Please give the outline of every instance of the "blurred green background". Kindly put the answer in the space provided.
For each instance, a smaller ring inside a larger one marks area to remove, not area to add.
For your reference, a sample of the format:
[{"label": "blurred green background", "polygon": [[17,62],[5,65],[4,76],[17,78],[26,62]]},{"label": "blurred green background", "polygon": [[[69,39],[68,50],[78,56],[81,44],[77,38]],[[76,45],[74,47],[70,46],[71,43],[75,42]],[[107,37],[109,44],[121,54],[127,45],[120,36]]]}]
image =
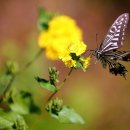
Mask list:
[{"label": "blurred green background", "polygon": [[[85,125],[65,124],[61,124],[57,121],[49,116],[44,110],[44,105],[50,93],[47,91],[40,88],[37,83],[33,78],[38,75],[47,78],[47,70],[49,66],[56,66],[60,73],[60,79],[62,80],[65,76],[69,70],[65,67],[63,63],[59,61],[50,61],[42,54],[37,60],[30,68],[17,77],[13,85],[15,88],[30,91],[34,95],[35,101],[43,110],[43,113],[40,115],[31,115],[25,117],[28,124],[31,130],[76,130],[130,130],[130,73],[127,74],[127,80],[119,76],[111,75],[108,71],[103,69],[100,63],[94,65],[94,61],[86,73],[78,70],[73,72],[70,78],[66,83],[62,90],[56,95],[63,98],[65,104],[74,108],[78,113],[82,115],[86,122]],[[10,59],[18,61],[21,68],[28,61],[37,53],[39,49],[37,43],[38,32],[37,28],[38,8],[39,6],[43,6],[46,10],[59,13],[68,15],[72,17],[77,20],[78,25],[82,28],[84,35],[84,39],[88,46],[88,49],[92,49],[96,48],[96,34],[98,34],[98,45],[103,40],[109,28],[116,18],[121,14],[125,12],[130,12],[130,1],[128,0],[70,0],[0,0],[0,64],[1,70],[6,60]],[[126,34],[123,50],[130,50],[130,22]],[[130,72],[130,63],[123,63],[127,68]]]}]

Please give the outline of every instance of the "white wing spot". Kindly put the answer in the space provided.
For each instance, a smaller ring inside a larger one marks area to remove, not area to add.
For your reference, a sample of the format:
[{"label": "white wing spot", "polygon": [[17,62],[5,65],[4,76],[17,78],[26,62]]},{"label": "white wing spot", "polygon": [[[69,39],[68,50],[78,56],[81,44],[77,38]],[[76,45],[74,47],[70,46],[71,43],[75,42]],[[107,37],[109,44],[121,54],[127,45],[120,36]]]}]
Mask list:
[{"label": "white wing spot", "polygon": [[125,20],[123,19],[125,18],[121,18],[121,21]]},{"label": "white wing spot", "polygon": [[114,31],[112,30],[110,30],[110,33],[114,33]]},{"label": "white wing spot", "polygon": [[119,38],[114,38],[111,40],[118,41]]},{"label": "white wing spot", "polygon": [[114,37],[121,35],[118,33],[114,35],[116,36]]},{"label": "white wing spot", "polygon": [[120,30],[117,30],[118,33],[120,33]]}]

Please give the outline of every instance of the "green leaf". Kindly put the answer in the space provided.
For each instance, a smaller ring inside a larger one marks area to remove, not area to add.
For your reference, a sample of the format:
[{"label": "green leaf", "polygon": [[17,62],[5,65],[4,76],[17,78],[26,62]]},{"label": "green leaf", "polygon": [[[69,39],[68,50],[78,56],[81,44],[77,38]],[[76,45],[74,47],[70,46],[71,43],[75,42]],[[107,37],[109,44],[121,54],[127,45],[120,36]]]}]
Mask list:
[{"label": "green leaf", "polygon": [[70,55],[74,61],[75,59],[77,62],[80,58],[80,56],[77,56],[76,53],[70,53]]},{"label": "green leaf", "polygon": [[39,78],[41,77],[37,77],[35,78],[41,87],[53,92],[54,92],[58,90],[58,87],[54,85],[49,81],[45,79]]},{"label": "green leaf", "polygon": [[77,113],[76,113],[74,109],[64,106],[60,112],[58,114],[58,120],[62,123],[73,123],[76,124],[74,123],[78,124],[76,123],[82,124],[86,123],[85,122],[81,116]]},{"label": "green leaf", "polygon": [[8,111],[5,112],[4,110],[0,109],[0,129],[9,130],[28,130],[28,128],[24,120],[24,118],[20,115],[14,112]]},{"label": "green leaf", "polygon": [[0,114],[0,129],[8,129],[12,127],[13,125],[14,124],[10,121],[2,117],[1,116]]},{"label": "green leaf", "polygon": [[75,68],[81,68],[82,70],[83,67],[81,62],[80,61],[76,61],[76,65]]},{"label": "green leaf", "polygon": [[49,101],[49,102],[46,107],[46,111],[54,118],[58,120],[59,122],[64,123],[80,124],[84,124],[85,122],[81,116],[76,112],[75,111],[75,110],[69,107],[64,106],[63,104],[63,100],[58,98],[56,98],[54,99]]},{"label": "green leaf", "polygon": [[49,26],[48,25],[49,21],[54,17],[54,14],[46,12],[46,10],[42,7],[40,7],[38,13],[39,14],[38,17],[39,15],[38,20],[38,29],[41,31],[47,30]]},{"label": "green leaf", "polygon": [[8,102],[11,109],[11,110],[20,114],[24,114],[35,113],[40,113],[40,111],[39,107],[34,104],[34,101],[32,96],[31,93],[23,91],[18,92],[14,90],[13,90],[8,97]]}]

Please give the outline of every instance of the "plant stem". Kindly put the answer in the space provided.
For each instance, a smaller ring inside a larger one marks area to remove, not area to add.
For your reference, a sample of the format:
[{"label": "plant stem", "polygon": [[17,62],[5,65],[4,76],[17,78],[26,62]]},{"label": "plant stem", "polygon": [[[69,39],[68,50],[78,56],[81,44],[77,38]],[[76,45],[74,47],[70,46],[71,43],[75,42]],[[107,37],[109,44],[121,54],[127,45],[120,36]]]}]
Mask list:
[{"label": "plant stem", "polygon": [[6,92],[9,90],[15,78],[15,75],[13,75],[6,87],[5,92],[4,90],[3,96],[5,96]]},{"label": "plant stem", "polygon": [[31,66],[34,62],[40,55],[43,51],[43,49],[41,49],[37,52],[39,53],[35,53],[37,54],[33,57],[32,61],[31,59],[28,63],[26,63],[24,67],[14,75],[12,77],[7,85],[7,86],[3,94],[3,97],[11,87],[12,83],[14,82],[15,78],[18,74],[20,74],[26,69]]},{"label": "plant stem", "polygon": [[[69,72],[62,82],[59,87],[61,89],[64,85],[67,80],[70,76],[74,68],[71,68]],[[52,93],[48,99],[48,101],[50,101],[58,91],[56,91]]]},{"label": "plant stem", "polygon": [[25,64],[25,66],[17,73],[19,74],[32,65],[34,62],[41,54],[44,50],[45,49],[41,49],[37,52],[39,53],[35,53],[37,54],[31,59],[33,60],[31,60]]}]

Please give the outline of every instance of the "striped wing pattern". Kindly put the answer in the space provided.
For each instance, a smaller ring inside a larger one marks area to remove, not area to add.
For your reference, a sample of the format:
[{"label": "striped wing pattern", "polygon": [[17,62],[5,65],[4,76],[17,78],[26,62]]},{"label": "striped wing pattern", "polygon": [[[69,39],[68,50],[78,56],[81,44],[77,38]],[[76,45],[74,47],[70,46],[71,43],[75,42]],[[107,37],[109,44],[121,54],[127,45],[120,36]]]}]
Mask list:
[{"label": "striped wing pattern", "polygon": [[120,15],[115,21],[110,28],[108,32],[102,45],[101,46],[100,51],[103,52],[108,52],[108,51],[120,48],[123,44],[124,39],[125,31],[126,30],[129,18],[129,14],[127,13],[123,13],[125,14]]}]

